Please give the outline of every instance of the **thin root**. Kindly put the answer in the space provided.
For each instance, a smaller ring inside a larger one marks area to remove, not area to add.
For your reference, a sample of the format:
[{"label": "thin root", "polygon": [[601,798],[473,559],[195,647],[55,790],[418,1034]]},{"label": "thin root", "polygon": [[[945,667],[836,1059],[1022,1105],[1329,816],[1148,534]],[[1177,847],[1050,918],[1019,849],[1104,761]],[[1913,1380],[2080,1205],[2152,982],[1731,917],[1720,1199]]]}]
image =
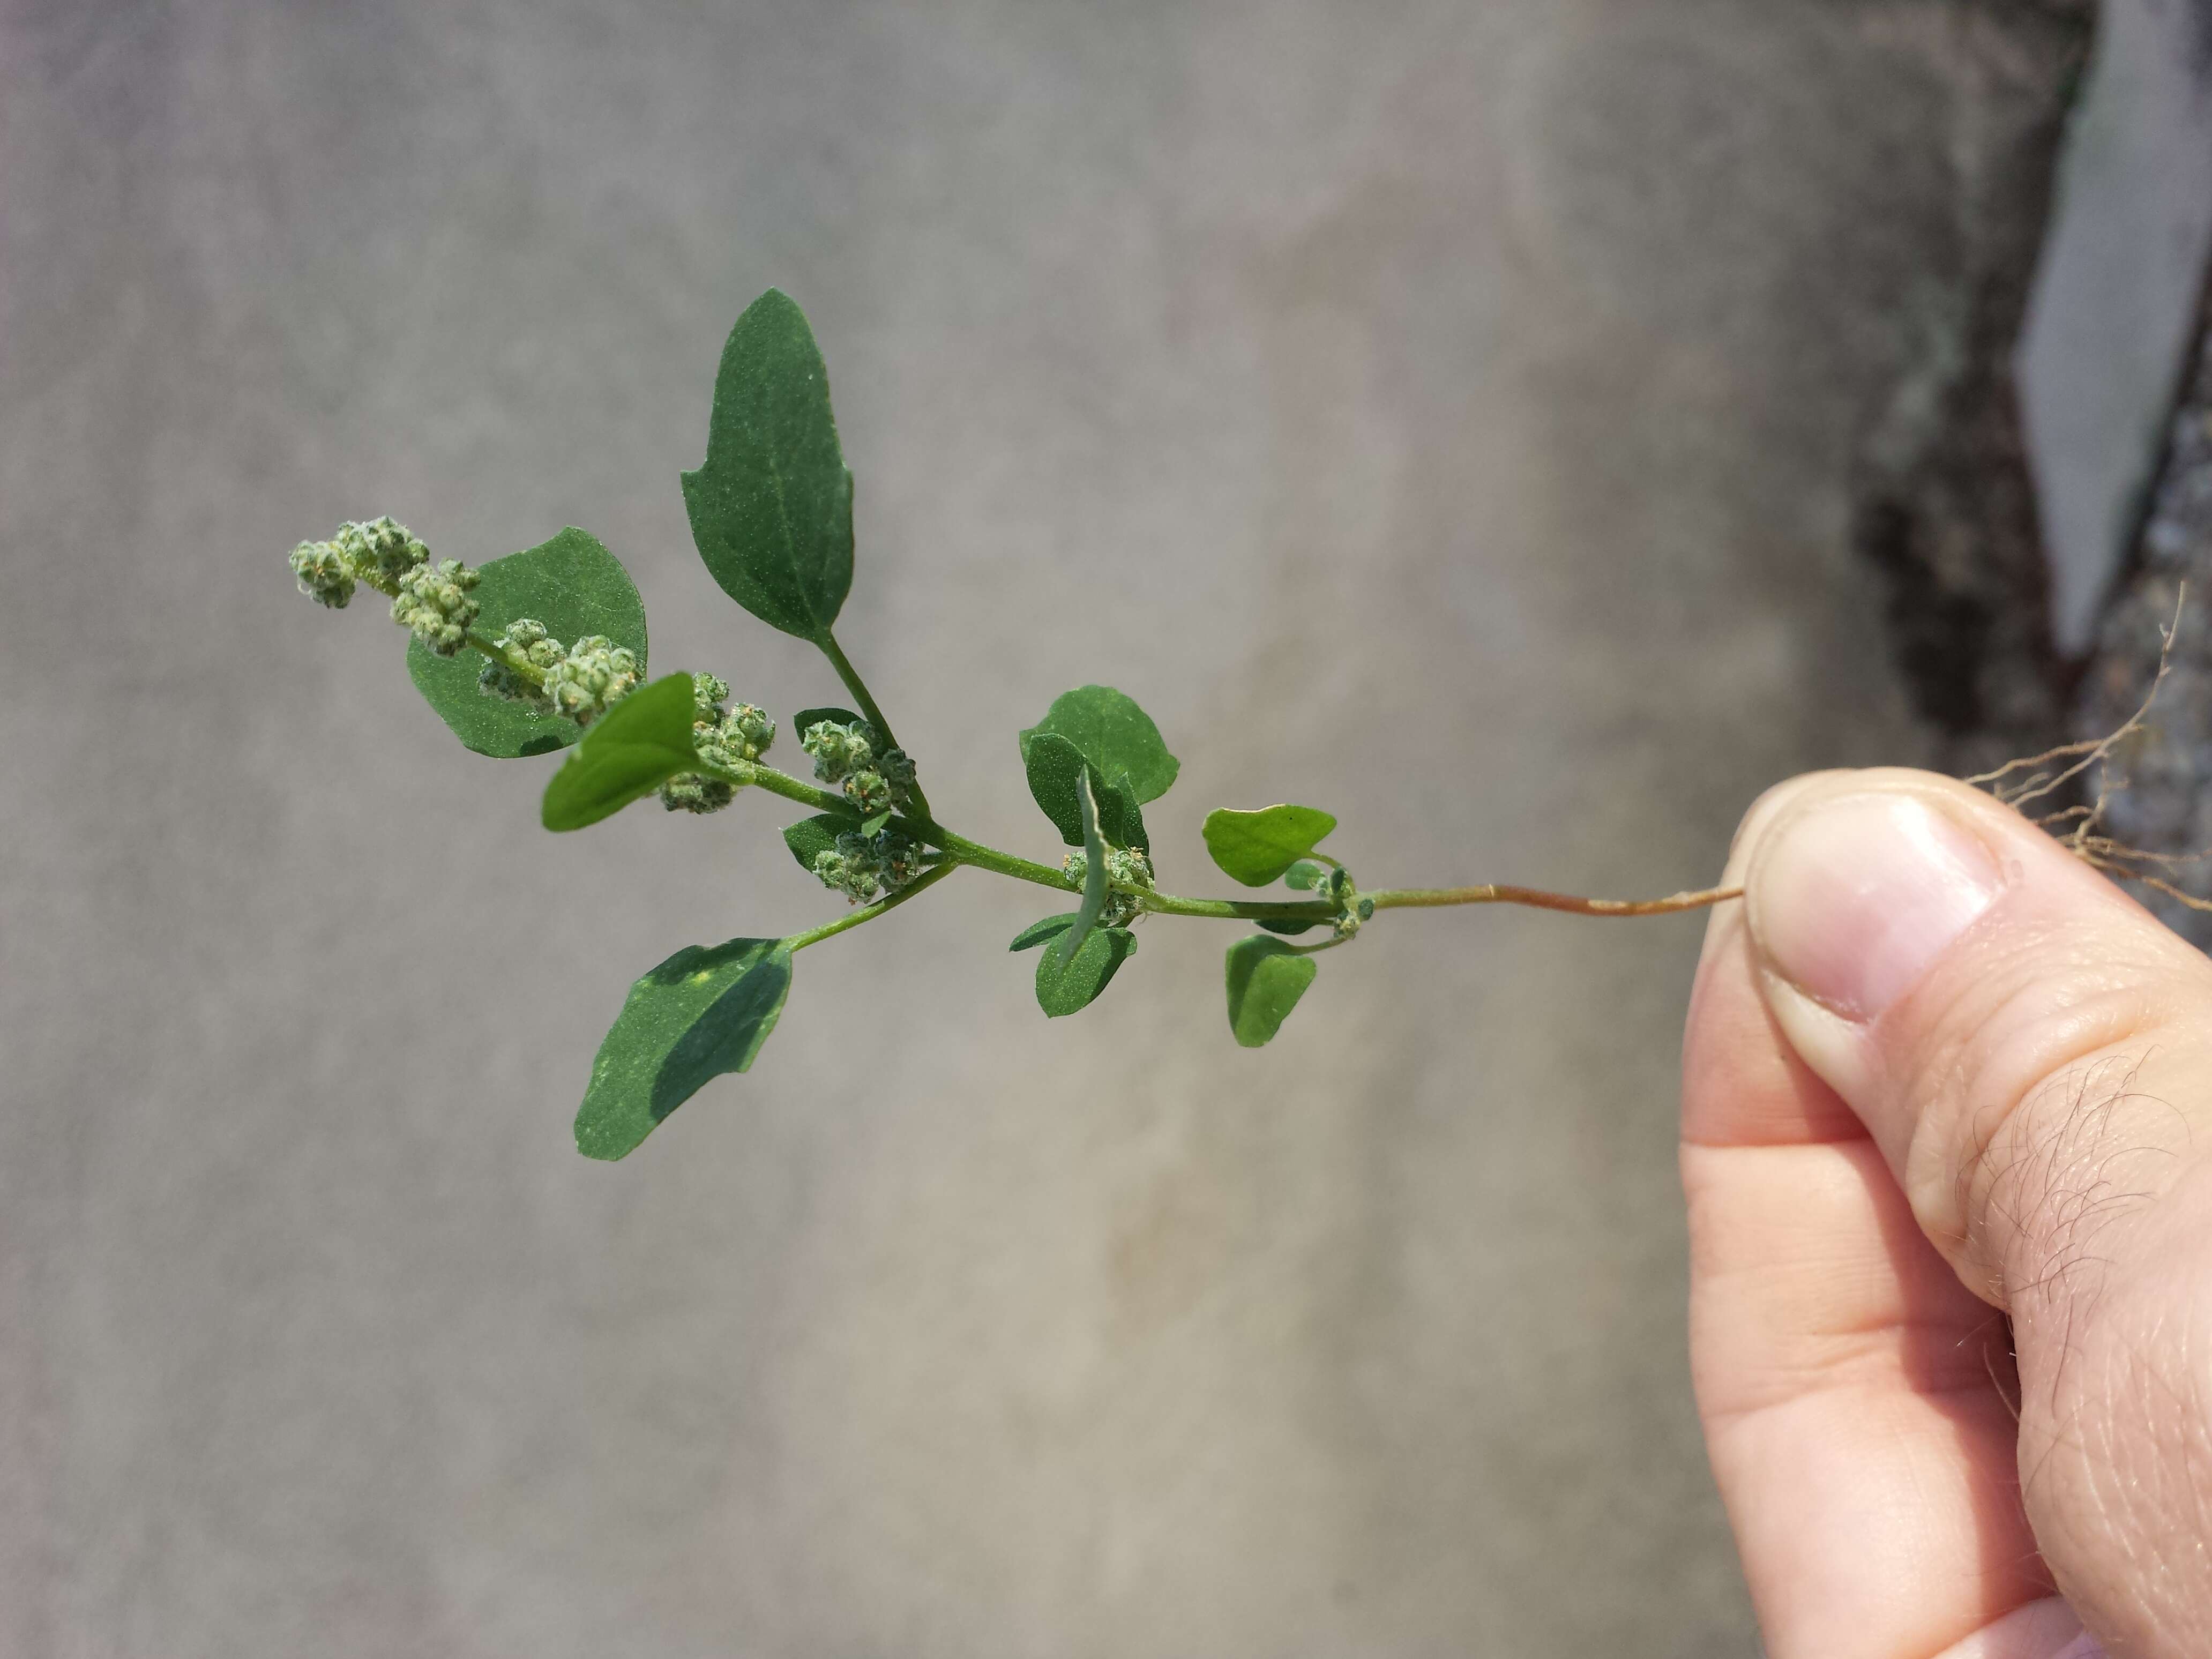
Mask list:
[{"label": "thin root", "polygon": [[2127,780],[2117,760],[2123,744],[2151,731],[2147,720],[2171,668],[2171,656],[2186,596],[2186,584],[2178,585],[2174,616],[2162,632],[2160,653],[2152,684],[2142,704],[2124,723],[2104,738],[2059,745],[1964,781],[1985,788],[1998,800],[2016,808],[2046,798],[2092,768],[2101,766],[2095,800],[2037,815],[2032,819],[2088,865],[2118,880],[2136,883],[2163,893],[2194,910],[2212,913],[2212,901],[2193,896],[2140,866],[2177,871],[2212,860],[2212,849],[2185,854],[2164,854],[2131,847],[2102,832],[2103,818],[2114,794],[2127,788]]}]

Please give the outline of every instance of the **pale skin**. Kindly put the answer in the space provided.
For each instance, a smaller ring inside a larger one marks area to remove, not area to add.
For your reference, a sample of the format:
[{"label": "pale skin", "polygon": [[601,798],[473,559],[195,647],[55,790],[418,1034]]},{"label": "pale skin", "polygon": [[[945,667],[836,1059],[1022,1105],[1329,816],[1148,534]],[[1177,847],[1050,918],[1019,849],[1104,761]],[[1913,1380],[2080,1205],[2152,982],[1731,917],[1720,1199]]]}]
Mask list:
[{"label": "pale skin", "polygon": [[1745,819],[1722,884],[1746,890],[1712,914],[1685,1035],[1681,1160],[1691,1235],[1692,1370],[1710,1453],[1773,1659],[2073,1659],[2100,1652],[2175,1659],[2212,1653],[2212,963],[2047,835],[1983,793],[1931,774],[1885,770],[1813,775],[1771,791]]}]

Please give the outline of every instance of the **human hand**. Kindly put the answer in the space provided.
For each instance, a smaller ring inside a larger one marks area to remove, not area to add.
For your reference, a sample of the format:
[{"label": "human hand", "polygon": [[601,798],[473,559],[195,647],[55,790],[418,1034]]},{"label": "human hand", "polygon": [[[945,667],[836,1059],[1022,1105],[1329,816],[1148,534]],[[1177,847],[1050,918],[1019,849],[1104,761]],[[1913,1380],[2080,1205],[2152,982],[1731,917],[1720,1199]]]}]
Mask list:
[{"label": "human hand", "polygon": [[1746,817],[1724,879],[1747,890],[1711,920],[1686,1030],[1681,1164],[1691,1219],[1692,1369],[1711,1460],[1773,1659],[2076,1659],[2104,1651],[2157,1659],[2212,1654],[2212,963],[2041,831],[1974,789],[1931,775],[1895,769],[1812,775],[1772,790]]}]

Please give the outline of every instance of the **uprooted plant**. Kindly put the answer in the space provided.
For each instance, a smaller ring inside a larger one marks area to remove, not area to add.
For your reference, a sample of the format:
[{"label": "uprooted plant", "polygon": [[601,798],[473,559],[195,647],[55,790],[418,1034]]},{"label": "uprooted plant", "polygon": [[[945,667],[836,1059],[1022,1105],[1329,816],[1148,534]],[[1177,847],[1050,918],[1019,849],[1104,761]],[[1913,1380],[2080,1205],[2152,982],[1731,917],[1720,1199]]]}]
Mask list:
[{"label": "uprooted plant", "polygon": [[1237,1042],[1256,1048],[1273,1038],[1316,975],[1318,954],[1349,944],[1381,913],[1400,908],[1515,902],[1596,917],[1648,915],[1698,908],[1735,895],[1720,888],[1638,902],[1589,899],[1507,885],[1367,889],[1320,846],[1338,822],[1325,810],[1290,803],[1209,813],[1202,834],[1212,862],[1237,884],[1275,893],[1245,898],[1183,897],[1160,888],[1141,808],[1170,788],[1180,768],[1150,717],[1121,691],[1088,684],[1060,696],[1018,742],[1030,793],[1068,850],[1055,866],[977,843],[945,826],[925,794],[916,765],[832,632],[853,574],[852,479],[843,463],[821,358],[803,313],[774,290],[744,312],[720,356],[704,465],[682,479],[694,539],[710,574],[758,619],[819,647],[855,706],[801,708],[787,723],[811,762],[811,781],[767,763],[778,723],[713,674],[680,672],[648,681],[646,618],[637,591],[619,561],[577,528],[478,568],[432,559],[423,544],[389,518],[345,525],[331,540],[301,544],[289,560],[301,591],[339,609],[363,586],[390,598],[416,688],[465,745],[481,755],[512,759],[576,747],[546,786],[542,819],[550,830],[576,830],[653,794],[671,811],[712,814],[750,787],[811,808],[783,836],[801,867],[850,901],[846,915],[786,939],[740,938],[680,951],[637,980],[599,1048],[574,1127],[580,1152],[618,1159],[712,1077],[747,1068],[779,1018],[798,952],[875,920],[965,867],[1010,878],[1073,897],[1074,907],[1024,928],[1010,948],[1036,951],[1036,998],[1047,1016],[1071,1015],[1097,999],[1138,945],[1130,923],[1144,915],[1246,921],[1260,928],[1226,950],[1227,1021]]}]

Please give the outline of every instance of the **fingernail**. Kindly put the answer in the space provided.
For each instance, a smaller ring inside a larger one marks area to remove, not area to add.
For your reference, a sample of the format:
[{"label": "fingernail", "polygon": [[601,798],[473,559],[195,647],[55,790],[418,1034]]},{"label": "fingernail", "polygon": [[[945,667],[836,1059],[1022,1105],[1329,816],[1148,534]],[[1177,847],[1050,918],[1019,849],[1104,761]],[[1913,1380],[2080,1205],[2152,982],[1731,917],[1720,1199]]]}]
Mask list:
[{"label": "fingernail", "polygon": [[1996,898],[2001,882],[1994,860],[1978,841],[1947,815],[1906,794],[1869,793],[1835,799],[1784,819],[1753,854],[1747,907],[1753,938],[1771,969],[1816,1001],[1854,1020],[1872,1020],[1906,991]]}]

